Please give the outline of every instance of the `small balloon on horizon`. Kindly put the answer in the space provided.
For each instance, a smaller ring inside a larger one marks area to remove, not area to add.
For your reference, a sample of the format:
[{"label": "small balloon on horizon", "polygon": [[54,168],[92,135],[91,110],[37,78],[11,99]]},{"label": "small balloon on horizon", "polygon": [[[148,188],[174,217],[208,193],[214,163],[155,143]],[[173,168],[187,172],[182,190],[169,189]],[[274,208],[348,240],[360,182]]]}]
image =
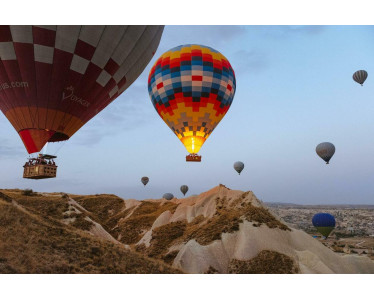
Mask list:
[{"label": "small balloon on horizon", "polygon": [[174,197],[175,196],[171,193],[165,193],[163,196],[164,199],[168,200],[172,200]]},{"label": "small balloon on horizon", "polygon": [[233,166],[234,168],[238,173],[240,176],[241,171],[242,172],[244,168],[244,163],[240,161],[236,161],[238,162],[235,162]]},{"label": "small balloon on horizon", "polygon": [[142,177],[141,180],[141,181],[145,187],[149,181],[149,178],[145,176],[146,177]]},{"label": "small balloon on horizon", "polygon": [[180,191],[183,193],[184,197],[185,195],[188,191],[188,189],[189,189],[187,185],[183,185],[180,187]]},{"label": "small balloon on horizon", "polygon": [[325,142],[318,144],[315,150],[318,156],[322,158],[326,163],[327,164],[329,164],[330,159],[331,159],[335,152],[335,147],[332,143],[328,142]]},{"label": "small balloon on horizon", "polygon": [[335,221],[335,217],[328,213],[318,213],[313,216],[312,221],[313,226],[326,238],[328,237],[331,232],[335,227],[336,222]]}]

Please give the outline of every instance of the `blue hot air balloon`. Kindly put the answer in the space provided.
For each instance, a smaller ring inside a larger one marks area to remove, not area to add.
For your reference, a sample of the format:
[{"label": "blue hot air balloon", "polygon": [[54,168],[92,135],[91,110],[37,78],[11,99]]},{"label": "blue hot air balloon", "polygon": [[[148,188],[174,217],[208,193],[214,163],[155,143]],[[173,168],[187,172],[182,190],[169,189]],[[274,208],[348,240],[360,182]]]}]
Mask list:
[{"label": "blue hot air balloon", "polygon": [[318,231],[319,232],[325,237],[327,238],[328,236],[335,227],[335,217],[328,213],[318,213],[313,216],[312,220],[313,226],[315,226]]}]

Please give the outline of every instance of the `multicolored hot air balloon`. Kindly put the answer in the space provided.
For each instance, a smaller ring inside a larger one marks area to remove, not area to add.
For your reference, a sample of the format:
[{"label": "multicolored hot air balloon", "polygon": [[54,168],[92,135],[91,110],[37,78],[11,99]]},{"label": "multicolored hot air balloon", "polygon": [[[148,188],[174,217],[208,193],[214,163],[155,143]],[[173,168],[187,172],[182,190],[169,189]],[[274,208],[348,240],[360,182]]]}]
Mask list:
[{"label": "multicolored hot air balloon", "polygon": [[312,221],[313,225],[323,236],[327,238],[331,232],[335,227],[335,218],[331,214],[325,213],[318,213],[313,216]]},{"label": "multicolored hot air balloon", "polygon": [[235,162],[233,166],[234,168],[238,173],[240,176],[240,174],[244,168],[244,163],[240,161],[236,161],[238,162]]},{"label": "multicolored hot air balloon", "polygon": [[182,45],[165,52],[156,62],[150,72],[148,80],[148,89],[152,103],[160,116],[180,140],[191,155],[187,155],[187,161],[200,161],[201,157],[197,155],[201,147],[227,112],[233,100],[236,88],[236,81],[234,72],[228,60],[219,52],[209,47],[198,45]]},{"label": "multicolored hot air balloon", "polygon": [[362,86],[363,86],[363,84],[367,78],[368,77],[368,73],[364,70],[360,70],[356,71],[353,75],[353,80],[358,83]]},{"label": "multicolored hot air balloon", "polygon": [[168,200],[172,200],[174,197],[174,195],[170,193],[165,193],[163,196],[164,199]]},{"label": "multicolored hot air balloon", "polygon": [[182,185],[180,188],[180,189],[184,196],[188,191],[188,189],[189,189],[187,185]]},{"label": "multicolored hot air balloon", "polygon": [[330,159],[331,159],[335,152],[335,147],[332,143],[326,142],[324,142],[317,145],[316,150],[317,155],[321,157],[326,163],[327,164],[329,164]]},{"label": "multicolored hot air balloon", "polygon": [[164,26],[28,26],[0,26],[0,108],[19,134],[26,148],[29,153],[39,152],[47,142],[56,142],[68,139],[87,122],[114,100],[133,83],[145,68],[153,56],[159,44]]},{"label": "multicolored hot air balloon", "polygon": [[142,176],[141,181],[145,187],[145,184],[146,186],[149,181],[149,178],[147,177],[143,177]]}]

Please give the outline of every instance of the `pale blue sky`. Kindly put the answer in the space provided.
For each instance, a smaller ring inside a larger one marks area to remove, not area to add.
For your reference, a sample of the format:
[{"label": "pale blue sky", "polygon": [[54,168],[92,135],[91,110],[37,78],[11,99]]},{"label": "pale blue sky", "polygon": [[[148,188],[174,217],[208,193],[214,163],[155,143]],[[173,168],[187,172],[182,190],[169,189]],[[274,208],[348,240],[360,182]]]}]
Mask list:
[{"label": "pale blue sky", "polygon": [[[374,117],[372,69],[374,65],[374,26],[166,26],[159,48],[154,58],[134,84],[102,112],[89,122],[64,145],[58,153],[58,175],[56,179],[34,181],[22,179],[22,167],[27,154],[18,135],[1,113],[0,118],[1,149],[0,188],[31,188],[38,191],[81,193],[114,193],[125,198],[160,198],[166,191],[182,198],[179,187],[186,183],[190,189],[187,195],[200,193],[221,183],[233,189],[252,190],[260,199],[270,202],[290,202],[304,204],[345,203],[374,204]],[[190,43],[203,44],[217,49],[227,57],[236,73],[237,89],[231,108],[200,151],[202,163],[185,163],[186,149],[156,113],[148,96],[147,79],[149,71],[155,60],[165,51],[178,45]],[[316,155],[315,148],[318,143],[327,141],[334,143],[337,151],[328,166]],[[369,76],[363,88],[352,80],[352,73],[359,69],[367,69]],[[245,162],[245,169],[239,177],[231,165],[238,160]],[[151,179],[145,189],[139,180],[144,175]],[[51,145],[48,149],[53,152],[60,145]]]}]

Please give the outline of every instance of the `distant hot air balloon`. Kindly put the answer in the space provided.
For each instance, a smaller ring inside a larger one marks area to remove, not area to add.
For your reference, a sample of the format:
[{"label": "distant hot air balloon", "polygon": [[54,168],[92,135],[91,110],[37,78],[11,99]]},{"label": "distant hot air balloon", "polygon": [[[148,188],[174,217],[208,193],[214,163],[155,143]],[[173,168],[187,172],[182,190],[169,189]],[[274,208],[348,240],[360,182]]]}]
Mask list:
[{"label": "distant hot air balloon", "polygon": [[313,216],[312,221],[313,225],[323,236],[327,238],[335,226],[335,218],[331,214],[325,213],[318,213]]},{"label": "distant hot air balloon", "polygon": [[174,195],[170,193],[165,193],[163,196],[164,199],[168,200],[172,200],[174,197]]},{"label": "distant hot air balloon", "polygon": [[239,174],[240,176],[240,174],[244,168],[244,163],[240,161],[236,161],[238,162],[235,162],[233,168],[234,166],[234,168]]},{"label": "distant hot air balloon", "polygon": [[188,190],[189,189],[187,185],[182,185],[180,188],[180,189],[184,196],[187,192]]},{"label": "distant hot air balloon", "polygon": [[156,62],[150,72],[148,80],[148,89],[152,103],[160,116],[180,140],[190,154],[186,157],[186,161],[201,161],[201,156],[197,155],[201,147],[227,112],[233,100],[236,88],[236,81],[234,72],[228,60],[219,52],[209,47],[198,45],[182,45],[165,52]]},{"label": "distant hot air balloon", "polygon": [[141,179],[141,183],[142,182],[144,186],[149,182],[149,178],[147,177],[142,177]]},{"label": "distant hot air balloon", "polygon": [[0,26],[0,108],[19,134],[29,154],[39,152],[47,142],[55,142],[67,140],[87,122],[114,100],[134,82],[147,65],[158,47],[164,26],[93,26],[89,25],[75,26],[22,26]]},{"label": "distant hot air balloon", "polygon": [[326,163],[327,164],[329,164],[330,159],[331,159],[335,152],[335,147],[332,143],[326,142],[325,142],[317,145],[316,150],[317,155],[321,157]]},{"label": "distant hot air balloon", "polygon": [[360,84],[361,84],[362,87],[363,85],[363,84],[367,78],[368,77],[368,73],[364,70],[360,70],[356,71],[353,75],[353,80]]}]

